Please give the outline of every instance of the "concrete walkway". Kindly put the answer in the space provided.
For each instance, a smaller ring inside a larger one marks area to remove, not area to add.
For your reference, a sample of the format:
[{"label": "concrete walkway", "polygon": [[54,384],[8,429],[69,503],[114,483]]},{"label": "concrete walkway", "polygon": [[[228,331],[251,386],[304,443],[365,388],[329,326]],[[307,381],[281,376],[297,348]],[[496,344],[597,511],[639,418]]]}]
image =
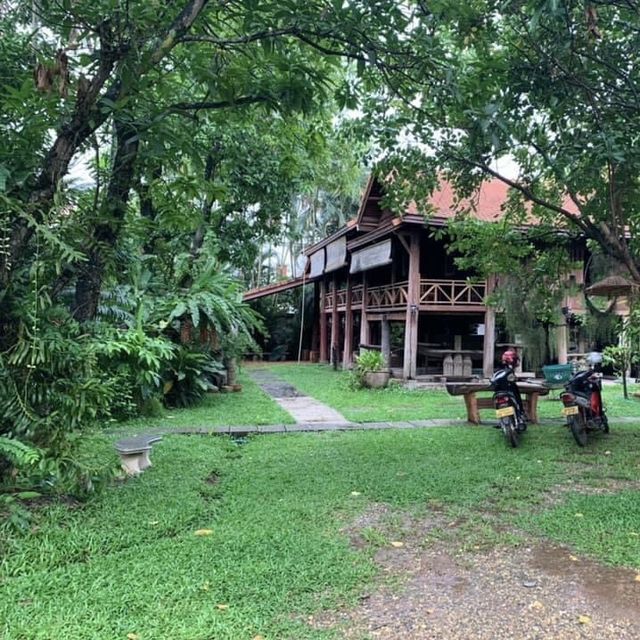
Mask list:
[{"label": "concrete walkway", "polygon": [[[242,437],[253,434],[277,434],[334,431],[349,431],[403,429],[418,429],[444,427],[493,428],[496,424],[492,421],[486,421],[478,425],[473,425],[464,419],[435,419],[355,423],[349,421],[338,412],[313,398],[303,395],[292,385],[286,382],[267,369],[251,369],[249,374],[256,384],[296,420],[296,424],[248,425],[217,426],[213,427],[202,426],[177,428],[173,427],[166,427],[153,430],[153,435],[186,434],[214,434],[229,435],[233,437]],[[561,421],[554,419],[541,419],[535,427],[562,426]],[[640,417],[616,417],[612,423],[640,423]],[[120,437],[126,435],[119,432]]]},{"label": "concrete walkway", "polygon": [[249,375],[263,391],[272,397],[277,404],[291,415],[298,424],[316,424],[351,425],[349,421],[337,411],[311,397],[301,394],[295,387],[279,378],[269,370],[263,369],[254,369],[249,371]]},{"label": "concrete walkway", "polygon": [[[463,419],[431,419],[423,420],[354,423],[310,422],[294,424],[254,425],[175,427],[163,427],[155,429],[145,435],[197,434],[210,435],[229,435],[233,437],[242,437],[255,434],[283,434],[317,432],[380,430],[393,430],[463,427],[473,429],[494,429],[494,422],[486,421],[479,425],[472,424]],[[528,428],[564,427],[563,424],[553,419],[543,419],[536,425],[532,425]],[[616,419],[613,423],[640,423],[640,418],[625,417]],[[116,434],[122,438],[130,438],[134,433],[119,432]]]}]

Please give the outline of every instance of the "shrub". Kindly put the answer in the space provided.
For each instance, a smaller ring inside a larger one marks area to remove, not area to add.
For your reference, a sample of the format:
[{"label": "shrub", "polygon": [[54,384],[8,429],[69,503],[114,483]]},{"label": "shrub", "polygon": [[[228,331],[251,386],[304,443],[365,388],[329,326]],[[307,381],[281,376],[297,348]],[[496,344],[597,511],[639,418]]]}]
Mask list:
[{"label": "shrub", "polygon": [[103,359],[102,365],[114,376],[124,383],[124,389],[130,392],[133,400],[140,411],[144,411],[146,406],[153,403],[153,399],[161,396],[163,379],[162,375],[173,358],[176,348],[167,338],[150,336],[139,328],[122,331],[113,331],[104,335],[103,340],[99,346],[99,351]]},{"label": "shrub", "polygon": [[165,403],[170,406],[181,407],[187,407],[195,404],[201,400],[206,392],[214,388],[213,375],[222,371],[222,365],[209,354],[201,351],[193,351],[186,347],[179,347],[175,351],[163,376],[164,382],[163,390]]}]

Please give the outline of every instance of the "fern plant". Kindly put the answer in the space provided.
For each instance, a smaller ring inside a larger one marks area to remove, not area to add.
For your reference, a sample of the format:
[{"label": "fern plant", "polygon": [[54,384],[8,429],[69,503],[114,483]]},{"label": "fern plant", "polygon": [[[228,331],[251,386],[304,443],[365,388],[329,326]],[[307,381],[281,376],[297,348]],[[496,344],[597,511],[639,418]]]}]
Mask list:
[{"label": "fern plant", "polygon": [[214,388],[214,375],[220,373],[223,369],[222,364],[214,359],[209,353],[194,351],[186,347],[177,348],[164,373],[164,400],[169,406],[182,407],[192,406],[201,400],[206,393]]}]

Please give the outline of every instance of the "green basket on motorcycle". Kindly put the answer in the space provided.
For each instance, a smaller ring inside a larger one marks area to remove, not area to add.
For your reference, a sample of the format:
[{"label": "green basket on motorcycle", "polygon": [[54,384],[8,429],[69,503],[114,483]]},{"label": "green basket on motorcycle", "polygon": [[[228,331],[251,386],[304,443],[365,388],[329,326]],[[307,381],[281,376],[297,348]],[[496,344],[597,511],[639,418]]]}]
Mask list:
[{"label": "green basket on motorcycle", "polygon": [[568,382],[572,375],[573,368],[571,364],[565,364],[563,365],[547,365],[542,367],[544,377],[546,382],[550,384],[564,384]]}]

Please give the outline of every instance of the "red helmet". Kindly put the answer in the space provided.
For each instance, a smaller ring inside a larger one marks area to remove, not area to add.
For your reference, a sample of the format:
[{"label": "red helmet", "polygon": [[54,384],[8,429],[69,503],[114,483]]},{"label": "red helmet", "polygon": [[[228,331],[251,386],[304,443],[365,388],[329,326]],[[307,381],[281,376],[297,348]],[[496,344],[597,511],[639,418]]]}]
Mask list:
[{"label": "red helmet", "polygon": [[519,358],[517,353],[514,349],[509,349],[503,353],[501,358],[501,362],[506,365],[513,367],[517,366],[519,362]]}]

